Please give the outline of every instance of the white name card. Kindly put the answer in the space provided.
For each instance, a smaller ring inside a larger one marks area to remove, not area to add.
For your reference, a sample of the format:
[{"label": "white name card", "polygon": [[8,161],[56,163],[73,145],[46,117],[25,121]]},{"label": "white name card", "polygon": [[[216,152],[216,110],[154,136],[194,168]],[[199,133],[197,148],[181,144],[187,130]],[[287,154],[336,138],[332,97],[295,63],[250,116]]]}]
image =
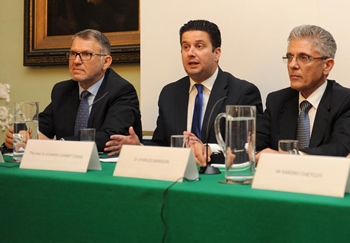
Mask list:
[{"label": "white name card", "polygon": [[350,160],[346,158],[325,156],[317,156],[307,155],[303,156],[284,154],[273,154],[266,153],[261,155],[253,181],[252,188],[257,189],[261,189],[281,191],[320,195],[338,197],[344,197],[346,183],[348,177]]},{"label": "white name card", "polygon": [[102,170],[95,142],[91,141],[68,141],[46,140],[28,140],[28,142],[19,168],[29,169],[48,170],[62,171],[79,172],[85,172],[88,170]]},{"label": "white name card", "polygon": [[[150,146],[143,146],[123,145],[114,173],[114,176],[128,177],[137,178],[158,180],[173,181],[183,177],[193,180],[199,178],[197,167],[191,149],[166,147]],[[179,182],[184,181],[181,178]]]}]

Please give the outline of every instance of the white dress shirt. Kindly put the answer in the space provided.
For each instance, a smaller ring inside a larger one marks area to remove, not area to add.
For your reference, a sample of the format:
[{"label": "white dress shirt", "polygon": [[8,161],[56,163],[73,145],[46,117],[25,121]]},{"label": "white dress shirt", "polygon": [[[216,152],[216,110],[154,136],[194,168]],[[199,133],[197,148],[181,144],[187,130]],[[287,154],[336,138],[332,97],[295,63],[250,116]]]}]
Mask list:
[{"label": "white dress shirt", "polygon": [[[203,120],[207,105],[210,95],[211,91],[217,77],[218,73],[218,67],[211,77],[204,81],[199,84],[203,84],[203,103],[202,110],[201,125],[203,122]],[[196,97],[198,93],[197,87],[193,86],[197,83],[190,78],[189,99],[188,104],[187,125],[187,131],[191,132],[192,122],[194,109],[194,105]]]},{"label": "white dress shirt", "polygon": [[[206,80],[200,83],[203,85],[203,103],[201,121],[201,125],[203,125],[203,121],[211,91],[213,87],[218,74],[218,66],[217,68],[213,75]],[[187,126],[187,132],[191,132],[194,107],[195,100],[198,93],[197,87],[193,86],[197,83],[190,78],[189,99],[188,103]],[[220,146],[217,144],[209,144],[210,147],[212,151],[212,153],[216,153],[220,150],[222,150]],[[201,126],[201,130],[203,129]]]}]

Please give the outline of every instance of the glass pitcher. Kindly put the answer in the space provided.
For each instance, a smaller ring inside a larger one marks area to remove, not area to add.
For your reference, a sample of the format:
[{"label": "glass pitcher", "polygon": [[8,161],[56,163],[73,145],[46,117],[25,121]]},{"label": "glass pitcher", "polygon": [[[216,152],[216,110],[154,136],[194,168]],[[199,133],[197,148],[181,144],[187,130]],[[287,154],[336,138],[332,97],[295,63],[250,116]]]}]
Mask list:
[{"label": "glass pitcher", "polygon": [[[227,182],[230,182],[242,184],[251,184],[255,171],[255,150],[256,128],[256,106],[246,106],[230,105],[226,107],[226,113],[221,113],[216,117],[215,124],[215,132],[218,143],[224,152],[225,158],[225,177]],[[222,137],[220,129],[220,122],[221,118],[225,118],[225,143]]]}]

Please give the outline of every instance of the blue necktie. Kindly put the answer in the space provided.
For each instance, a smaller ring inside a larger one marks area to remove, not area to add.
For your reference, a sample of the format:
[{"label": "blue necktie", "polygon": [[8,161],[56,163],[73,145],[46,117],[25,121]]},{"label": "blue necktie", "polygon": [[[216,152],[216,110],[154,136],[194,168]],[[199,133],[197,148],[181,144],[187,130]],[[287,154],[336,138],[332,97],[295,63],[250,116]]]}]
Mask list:
[{"label": "blue necktie", "polygon": [[87,128],[87,125],[89,117],[89,107],[88,98],[91,94],[89,91],[85,90],[81,93],[81,99],[77,114],[76,118],[75,125],[74,135],[77,136],[79,135],[79,130],[82,128]]},{"label": "blue necktie", "polygon": [[308,113],[312,106],[307,100],[304,100],[300,105],[300,109],[301,109],[298,120],[297,135],[297,139],[299,142],[299,149],[303,149],[309,147],[310,135],[310,125]]},{"label": "blue necktie", "polygon": [[203,97],[203,85],[201,84],[195,84],[196,89],[197,87],[198,93],[195,100],[194,112],[193,114],[191,132],[194,134],[200,139],[201,139],[201,119],[202,115]]}]

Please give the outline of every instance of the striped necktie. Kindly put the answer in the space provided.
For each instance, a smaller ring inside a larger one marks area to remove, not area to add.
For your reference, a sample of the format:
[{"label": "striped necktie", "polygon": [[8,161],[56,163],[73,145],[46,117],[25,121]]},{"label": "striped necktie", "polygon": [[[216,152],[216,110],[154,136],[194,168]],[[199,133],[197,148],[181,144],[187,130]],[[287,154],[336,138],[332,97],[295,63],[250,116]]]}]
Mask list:
[{"label": "striped necktie", "polygon": [[300,109],[301,109],[298,120],[297,135],[297,139],[299,142],[299,149],[309,148],[310,134],[310,123],[308,113],[312,106],[307,100],[304,100],[300,105]]},{"label": "striped necktie", "polygon": [[197,87],[198,93],[195,100],[194,112],[193,114],[191,132],[194,134],[200,139],[201,139],[201,119],[202,115],[203,97],[203,85],[201,84],[195,84],[196,89]]},{"label": "striped necktie", "polygon": [[89,107],[88,98],[91,94],[89,91],[85,90],[81,93],[81,99],[77,114],[75,124],[74,136],[78,136],[79,134],[79,130],[82,128],[87,128],[88,121],[89,117]]}]

